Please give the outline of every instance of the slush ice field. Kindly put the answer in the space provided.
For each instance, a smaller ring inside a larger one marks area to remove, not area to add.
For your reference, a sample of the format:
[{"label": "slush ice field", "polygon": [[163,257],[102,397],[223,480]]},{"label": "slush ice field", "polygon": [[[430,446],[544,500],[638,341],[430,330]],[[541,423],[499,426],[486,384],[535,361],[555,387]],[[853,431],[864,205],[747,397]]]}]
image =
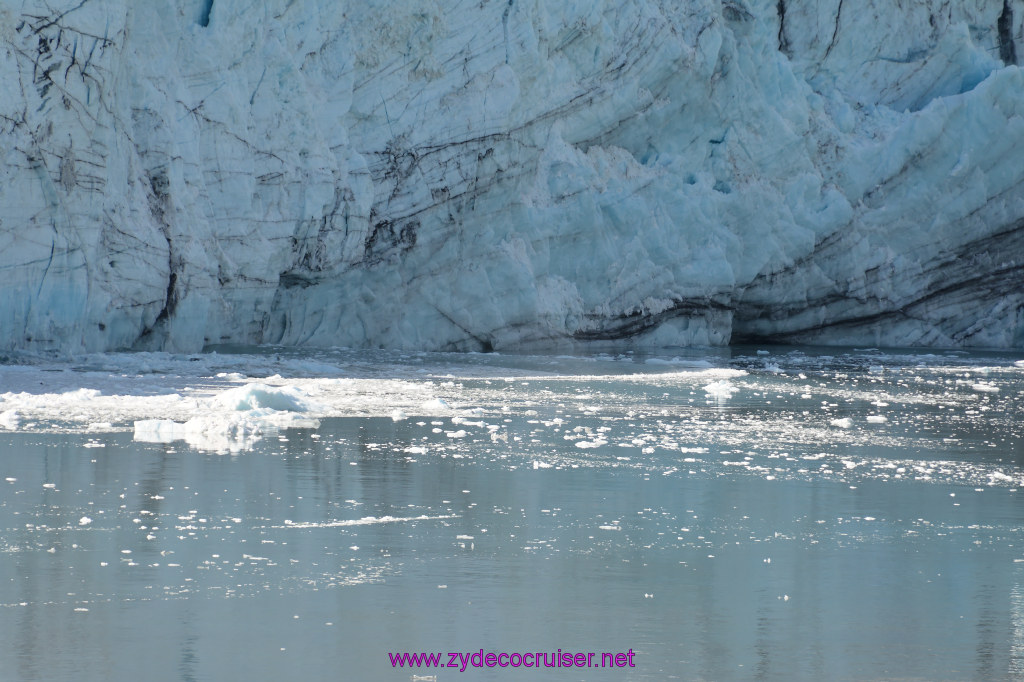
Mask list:
[{"label": "slush ice field", "polygon": [[[562,355],[418,353],[232,348],[199,354],[103,354],[59,362],[26,355],[0,368],[0,598],[2,655],[18,678],[272,679],[301,673],[310,679],[397,679],[456,671],[393,670],[388,651],[633,651],[637,667],[626,671],[531,670],[538,679],[825,679],[1024,677],[1024,543],[1022,415],[1024,364],[1019,355],[793,347],[738,347],[720,350]],[[506,679],[512,670],[470,670],[483,679]]]}]

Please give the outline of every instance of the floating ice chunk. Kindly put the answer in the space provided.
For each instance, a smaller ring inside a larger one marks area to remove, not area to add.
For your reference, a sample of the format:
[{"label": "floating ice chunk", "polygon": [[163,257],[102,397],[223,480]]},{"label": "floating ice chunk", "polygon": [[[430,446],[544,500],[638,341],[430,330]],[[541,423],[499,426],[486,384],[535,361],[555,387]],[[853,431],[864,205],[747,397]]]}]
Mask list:
[{"label": "floating ice chunk", "polygon": [[64,398],[71,401],[81,401],[83,402],[92,400],[100,395],[100,391],[95,389],[90,389],[83,388],[72,391],[65,392],[62,396]]},{"label": "floating ice chunk", "polygon": [[853,423],[851,419],[847,417],[848,418],[844,418],[832,419],[830,422],[831,425],[841,428],[848,429],[852,427]]},{"label": "floating ice chunk", "polygon": [[533,469],[551,468],[552,466],[551,464],[543,461],[534,460],[532,464]]},{"label": "floating ice chunk", "polygon": [[442,398],[436,398],[425,402],[421,405],[424,409],[432,411],[443,410],[447,410],[451,409],[451,405],[447,401]]},{"label": "floating ice chunk", "polygon": [[740,390],[729,381],[722,379],[708,384],[703,387],[704,391],[715,398],[722,399],[727,399]]},{"label": "floating ice chunk", "polygon": [[0,427],[11,430],[17,429],[20,423],[21,419],[17,411],[12,409],[0,413]]},{"label": "floating ice chunk", "polygon": [[167,420],[143,420],[134,422],[134,440],[142,442],[169,443],[180,440],[199,450],[221,452],[237,452],[250,449],[263,435],[263,427],[258,421],[239,417],[206,416],[193,418],[184,423]]},{"label": "floating ice chunk", "polygon": [[1003,472],[997,470],[988,474],[989,482],[990,485],[994,485],[996,482],[1000,482],[1013,483],[1013,477],[1003,473]]},{"label": "floating ice chunk", "polygon": [[886,416],[880,415],[870,415],[866,418],[868,422],[878,424],[885,423],[889,420]]},{"label": "floating ice chunk", "polygon": [[682,359],[678,357],[674,357],[671,359],[653,357],[645,360],[643,364],[652,365],[672,365],[690,367],[698,369],[710,369],[714,366],[707,360],[696,360]]},{"label": "floating ice chunk", "polygon": [[999,387],[986,383],[976,383],[972,385],[972,390],[980,392],[996,393],[1000,391]]},{"label": "floating ice chunk", "polygon": [[461,429],[456,431],[446,431],[445,433],[448,438],[463,438],[467,436],[467,432]]},{"label": "floating ice chunk", "polygon": [[168,443],[183,438],[183,424],[170,420],[155,419],[134,421],[134,440],[145,442]]},{"label": "floating ice chunk", "polygon": [[218,406],[237,411],[243,411],[261,409],[270,409],[278,411],[297,412],[306,412],[310,410],[310,406],[307,395],[297,387],[291,386],[272,386],[260,383],[253,383],[226,390],[214,397],[214,401]]},{"label": "floating ice chunk", "polygon": [[88,525],[92,523],[92,519],[90,517],[86,516],[82,516],[79,520],[79,524],[80,526],[84,526]]},{"label": "floating ice chunk", "polygon": [[391,414],[391,419],[396,422],[405,420],[407,417],[406,413],[400,409],[394,409]]},{"label": "floating ice chunk", "polygon": [[598,438],[592,441],[582,440],[575,443],[576,447],[584,449],[591,449],[599,447],[608,443],[608,441],[603,439]]}]

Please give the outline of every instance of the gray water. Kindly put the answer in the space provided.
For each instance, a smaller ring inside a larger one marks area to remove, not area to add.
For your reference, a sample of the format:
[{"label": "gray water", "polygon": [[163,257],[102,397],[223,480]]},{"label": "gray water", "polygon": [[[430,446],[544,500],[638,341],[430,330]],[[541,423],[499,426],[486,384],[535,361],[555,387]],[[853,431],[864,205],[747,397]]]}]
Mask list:
[{"label": "gray water", "polygon": [[[125,428],[89,433],[35,423],[0,437],[0,680],[413,680],[914,679],[1024,679],[1024,404],[1024,371],[1011,356],[796,349],[736,349],[699,360],[636,357],[430,356],[431,377],[477,408],[457,417],[338,417],[271,435],[234,454],[215,454],[178,443],[142,443]],[[471,652],[634,652],[634,668],[393,668],[388,653]],[[726,381],[685,375],[690,365],[746,371]]]}]

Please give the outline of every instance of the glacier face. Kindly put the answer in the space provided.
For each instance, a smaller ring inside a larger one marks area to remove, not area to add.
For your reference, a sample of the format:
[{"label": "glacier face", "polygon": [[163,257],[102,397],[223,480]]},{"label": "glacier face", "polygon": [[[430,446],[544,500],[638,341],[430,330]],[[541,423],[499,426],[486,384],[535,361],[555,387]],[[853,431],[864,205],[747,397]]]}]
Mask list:
[{"label": "glacier face", "polygon": [[760,340],[899,345],[1024,347],[1024,76],[1015,64],[1024,20],[1024,1],[845,0],[608,0],[574,4],[519,0],[458,1],[214,0],[0,0],[0,348],[74,352],[119,349],[191,350],[226,342],[484,350],[595,341],[654,346]]}]

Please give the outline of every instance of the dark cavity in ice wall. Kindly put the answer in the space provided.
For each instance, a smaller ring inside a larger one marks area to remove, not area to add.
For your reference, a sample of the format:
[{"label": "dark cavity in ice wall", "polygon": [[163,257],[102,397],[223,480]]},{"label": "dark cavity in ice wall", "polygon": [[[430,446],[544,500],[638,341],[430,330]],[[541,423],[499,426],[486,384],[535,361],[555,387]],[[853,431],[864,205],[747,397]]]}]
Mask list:
[{"label": "dark cavity in ice wall", "polygon": [[198,24],[204,27],[208,27],[213,4],[213,0],[203,0],[202,6],[199,17]]}]

